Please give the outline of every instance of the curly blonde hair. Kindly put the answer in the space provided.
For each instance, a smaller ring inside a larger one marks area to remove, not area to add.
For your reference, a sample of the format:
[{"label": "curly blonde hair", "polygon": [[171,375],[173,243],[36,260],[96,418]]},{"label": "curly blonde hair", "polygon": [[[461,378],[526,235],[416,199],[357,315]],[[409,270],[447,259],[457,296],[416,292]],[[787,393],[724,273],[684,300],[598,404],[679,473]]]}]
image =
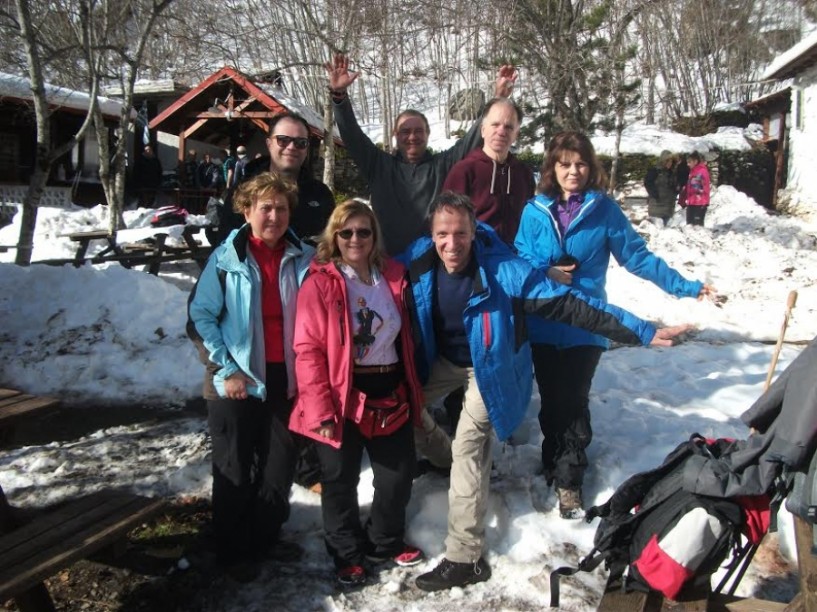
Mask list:
[{"label": "curly blonde hair", "polygon": [[328,221],[317,248],[316,260],[320,263],[338,262],[342,261],[336,235],[351,218],[361,216],[369,219],[372,231],[372,249],[369,255],[369,266],[382,271],[385,264],[385,254],[382,248],[381,230],[375,214],[369,205],[361,201],[352,199],[345,201],[337,206],[332,213]]},{"label": "curly blonde hair", "polygon": [[292,213],[298,201],[298,189],[295,183],[279,174],[272,172],[263,172],[241,183],[233,196],[232,205],[234,212],[242,215],[256,204],[259,198],[269,194],[278,194],[286,197],[289,207],[289,212]]}]

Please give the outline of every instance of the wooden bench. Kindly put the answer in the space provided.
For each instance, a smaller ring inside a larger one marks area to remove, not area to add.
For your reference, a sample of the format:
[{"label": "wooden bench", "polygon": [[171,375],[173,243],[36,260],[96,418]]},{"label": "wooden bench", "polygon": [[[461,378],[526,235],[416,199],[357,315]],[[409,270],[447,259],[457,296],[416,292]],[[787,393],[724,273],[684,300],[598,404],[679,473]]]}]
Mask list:
[{"label": "wooden bench", "polygon": [[94,259],[103,257],[109,253],[120,253],[115,237],[106,230],[90,230],[92,231],[77,232],[65,235],[72,241],[78,243],[78,247],[74,259],[74,265],[78,267],[84,264],[87,251],[91,241],[98,240],[103,240],[107,242],[107,247],[95,256]]},{"label": "wooden bench", "polygon": [[[13,598],[22,612],[54,610],[53,602],[42,581],[77,561],[88,557],[105,549],[122,552],[116,548],[130,531],[161,511],[165,505],[163,500],[151,499],[126,493],[108,491],[95,494],[70,502],[19,527],[0,524],[0,544],[0,603]],[[5,506],[5,515],[9,517],[8,504],[0,487],[0,505]],[[4,512],[0,507],[0,518]]]},{"label": "wooden bench", "polygon": [[[162,263],[190,260],[194,260],[202,270],[212,249],[201,245],[195,237],[204,226],[186,225],[181,232],[181,237],[185,243],[184,247],[167,244],[169,234],[160,228],[153,228],[148,237],[144,237],[144,228],[139,230],[122,230],[119,235],[124,235],[128,232],[138,232],[142,239],[138,241],[120,243],[105,230],[97,230],[65,234],[73,241],[79,243],[75,257],[71,259],[52,259],[35,261],[31,263],[51,265],[60,265],[72,264],[77,268],[88,262],[95,264],[116,262],[127,268],[142,265],[147,266],[149,274],[158,275]],[[91,257],[86,257],[87,250],[92,240],[106,240],[109,244],[103,251]]]},{"label": "wooden bench", "polygon": [[45,396],[37,396],[25,394],[17,390],[0,388],[0,443],[6,441],[13,435],[14,429],[21,419],[37,415],[42,415],[59,407],[60,401],[56,398]]}]

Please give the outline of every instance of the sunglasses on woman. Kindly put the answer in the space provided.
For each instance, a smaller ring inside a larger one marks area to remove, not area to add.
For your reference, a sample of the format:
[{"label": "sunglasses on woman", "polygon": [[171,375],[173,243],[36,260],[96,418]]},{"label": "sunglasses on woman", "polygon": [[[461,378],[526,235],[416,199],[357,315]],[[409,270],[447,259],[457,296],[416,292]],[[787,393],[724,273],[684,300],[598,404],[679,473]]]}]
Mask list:
[{"label": "sunglasses on woman", "polygon": [[275,140],[280,148],[285,149],[292,143],[296,149],[301,150],[306,149],[308,143],[308,139],[304,137],[292,137],[284,135],[274,135]]},{"label": "sunglasses on woman", "polygon": [[337,235],[345,240],[350,240],[353,235],[357,235],[358,238],[363,239],[367,239],[371,237],[373,233],[372,229],[368,228],[363,228],[349,229],[347,228],[336,232]]}]

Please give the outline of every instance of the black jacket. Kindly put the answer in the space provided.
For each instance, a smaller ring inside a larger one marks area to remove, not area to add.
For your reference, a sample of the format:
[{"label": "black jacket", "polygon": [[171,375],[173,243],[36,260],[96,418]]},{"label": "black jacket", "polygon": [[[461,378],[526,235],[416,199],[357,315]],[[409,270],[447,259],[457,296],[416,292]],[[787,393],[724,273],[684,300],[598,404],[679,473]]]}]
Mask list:
[{"label": "black jacket", "polygon": [[[309,238],[317,237],[322,233],[331,214],[334,209],[334,199],[332,193],[325,184],[311,177],[303,170],[299,175],[297,184],[299,193],[298,203],[290,219],[290,226],[298,237],[303,238],[308,242],[315,242]],[[219,224],[220,243],[228,235],[231,230],[240,227],[245,221],[242,215],[232,212],[232,189],[225,197],[225,202]],[[247,162],[240,183],[263,172],[268,171],[270,166],[270,156],[264,156]]]},{"label": "black jacket", "polygon": [[731,454],[728,461],[695,457],[687,463],[684,475],[684,489],[701,494],[715,496],[754,495],[768,492],[776,477],[784,467],[793,471],[806,471],[817,446],[817,385],[813,384],[817,376],[817,338],[815,338],[751,407],[740,418],[749,426],[759,431],[747,440],[738,442],[743,448]]}]

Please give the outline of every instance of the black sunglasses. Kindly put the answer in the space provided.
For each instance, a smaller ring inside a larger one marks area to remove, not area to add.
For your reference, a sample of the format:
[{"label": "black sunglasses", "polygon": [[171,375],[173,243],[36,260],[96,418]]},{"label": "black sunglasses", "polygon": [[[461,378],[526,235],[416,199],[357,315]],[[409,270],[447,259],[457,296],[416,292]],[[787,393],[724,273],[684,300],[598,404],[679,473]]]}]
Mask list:
[{"label": "black sunglasses", "polygon": [[291,142],[293,143],[296,149],[303,150],[308,146],[308,138],[302,137],[292,137],[284,135],[273,135],[279,147],[283,149],[287,148]]},{"label": "black sunglasses", "polygon": [[354,229],[346,229],[340,230],[336,232],[337,235],[345,240],[350,240],[355,233],[359,238],[363,239],[367,239],[371,237],[373,233],[372,229],[368,228],[358,228]]}]

